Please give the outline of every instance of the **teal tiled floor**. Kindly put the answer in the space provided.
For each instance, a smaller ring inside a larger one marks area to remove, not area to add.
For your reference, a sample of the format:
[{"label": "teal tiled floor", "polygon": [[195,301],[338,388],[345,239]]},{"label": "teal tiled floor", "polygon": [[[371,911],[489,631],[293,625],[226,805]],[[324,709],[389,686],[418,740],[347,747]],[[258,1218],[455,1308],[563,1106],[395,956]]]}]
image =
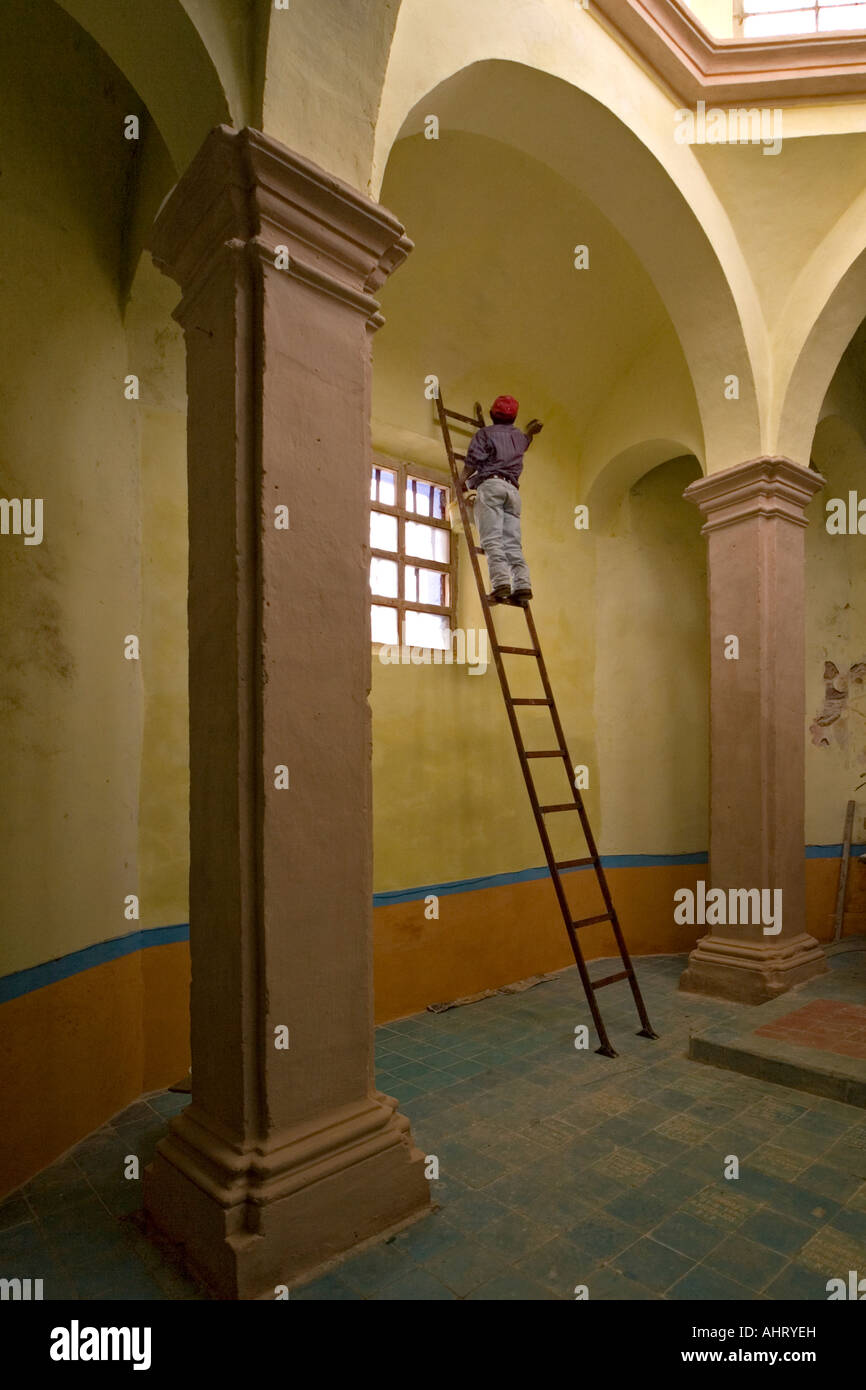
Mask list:
[{"label": "teal tiled floor", "polygon": [[[291,1292],[292,1300],[572,1300],[579,1285],[595,1299],[826,1299],[826,1280],[866,1268],[866,1111],[687,1060],[688,1034],[736,1015],[739,1007],[676,992],[682,957],[638,961],[639,974],[659,1042],[635,1037],[635,1017],[622,985],[604,993],[605,1015],[619,1058],[608,1059],[574,1048],[574,1028],[588,1019],[573,970],[520,995],[500,995],[444,1014],[422,1014],[377,1030],[378,1086],[399,1100],[420,1149],[439,1160],[439,1181],[430,1182],[434,1208],[427,1217]],[[0,1207],[0,1273],[44,1274],[46,1297],[173,1299],[205,1296],[141,1234],[135,1222],[139,1185],[122,1178],[121,1156],[135,1151],[146,1163],[170,1113],[186,1100],[166,1093],[137,1104]],[[728,1155],[739,1158],[739,1178],[723,1177]]]}]

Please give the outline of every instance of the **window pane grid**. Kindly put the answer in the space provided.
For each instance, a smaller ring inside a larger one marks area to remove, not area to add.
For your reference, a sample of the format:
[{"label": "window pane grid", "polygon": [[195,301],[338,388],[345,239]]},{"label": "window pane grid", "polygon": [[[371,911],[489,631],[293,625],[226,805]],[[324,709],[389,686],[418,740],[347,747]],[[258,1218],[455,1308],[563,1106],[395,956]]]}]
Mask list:
[{"label": "window pane grid", "polygon": [[372,469],[371,486],[371,501],[391,506],[396,504],[396,474],[393,470],[387,469],[374,465]]},{"label": "window pane grid", "polygon": [[370,529],[370,543],[373,550],[397,552],[398,548],[398,522],[397,517],[371,510]]},{"label": "window pane grid", "polygon": [[375,462],[372,466],[370,540],[371,635],[374,643],[446,650],[450,645],[456,595],[456,555],[447,511],[452,489],[430,477],[425,477],[408,464]]},{"label": "window pane grid", "polygon": [[443,521],[446,519],[449,488],[409,475],[406,484],[406,511]]}]

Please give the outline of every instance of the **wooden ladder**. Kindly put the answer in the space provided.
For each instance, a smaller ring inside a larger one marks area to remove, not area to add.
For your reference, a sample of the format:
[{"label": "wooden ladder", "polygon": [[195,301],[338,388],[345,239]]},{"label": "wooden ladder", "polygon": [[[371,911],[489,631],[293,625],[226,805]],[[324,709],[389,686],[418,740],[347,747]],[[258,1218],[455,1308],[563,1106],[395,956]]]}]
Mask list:
[{"label": "wooden ladder", "polygon": [[[652,1039],[659,1037],[652,1028],[616,912],[580,791],[575,784],[575,776],[529,603],[521,607],[527,625],[529,646],[501,645],[496,631],[493,614],[494,604],[488,598],[479,558],[484,549],[474,544],[471,515],[457,465],[465,461],[465,455],[454,450],[449,423],[450,419],[477,429],[486,425],[480,405],[476,403],[474,417],[445,408],[440,392],[436,402],[442,434],[491,647],[520,764],[553,885],[600,1044],[596,1051],[607,1057],[618,1056],[610,1042],[596,997],[598,990],[627,978],[642,1027],[637,1035]],[[610,922],[624,969],[597,980],[591,980],[577,934],[582,928],[605,921]],[[596,876],[606,911],[581,919],[573,919],[561,877],[564,871],[591,866]],[[577,812],[589,854],[583,857],[556,861],[545,821],[548,815]],[[563,762],[572,796],[568,802],[541,805],[533,779],[532,762],[544,758],[557,758]],[[526,749],[516,710],[529,705],[548,708],[557,746],[550,749]],[[502,655],[525,656],[536,661],[544,694],[543,698],[513,697],[503,662]]]}]

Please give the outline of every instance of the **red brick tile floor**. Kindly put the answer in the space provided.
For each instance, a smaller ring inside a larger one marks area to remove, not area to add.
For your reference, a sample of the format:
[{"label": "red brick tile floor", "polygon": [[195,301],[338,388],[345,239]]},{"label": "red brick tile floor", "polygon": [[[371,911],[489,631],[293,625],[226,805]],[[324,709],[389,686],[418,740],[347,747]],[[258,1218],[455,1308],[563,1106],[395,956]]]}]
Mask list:
[{"label": "red brick tile floor", "polygon": [[866,1060],[866,1007],[834,999],[824,998],[815,1000],[755,1030],[756,1034],[848,1057]]}]

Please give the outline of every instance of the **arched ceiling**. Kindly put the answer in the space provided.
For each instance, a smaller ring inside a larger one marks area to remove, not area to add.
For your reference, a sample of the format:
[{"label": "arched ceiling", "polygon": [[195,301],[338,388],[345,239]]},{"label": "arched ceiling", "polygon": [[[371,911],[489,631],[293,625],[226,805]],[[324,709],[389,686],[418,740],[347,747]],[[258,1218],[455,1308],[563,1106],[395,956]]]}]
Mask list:
[{"label": "arched ceiling", "polygon": [[866,252],[863,248],[866,199],[865,191],[815,250],[794,283],[777,333],[778,423],[779,452],[800,460],[808,452],[824,398],[846,349],[866,316]]},{"label": "arched ceiling", "polygon": [[211,0],[209,11],[200,0],[189,0],[189,10],[201,20],[203,12],[211,16],[205,29],[211,44],[223,61],[223,72],[218,71],[202,35],[180,0],[110,0],[56,0],[101,46],[142,98],[158,127],[178,171],[187,165],[212,127],[224,122],[244,124],[248,114],[242,96],[243,79],[239,75],[222,25],[223,41],[219,43],[220,15],[227,22],[230,7],[237,9],[242,0]]},{"label": "arched ceiling", "polygon": [[[761,452],[761,437],[751,355],[737,304],[715,251],[689,203],[645,145],[601,103],[566,82],[523,65],[491,59],[457,73],[421,99],[403,124],[403,136],[423,131],[425,115],[435,112],[443,132],[460,131],[496,140],[547,165],[568,186],[595,205],[637,256],[655,287],[682,345],[700,408],[706,468],[711,471],[738,463]],[[739,398],[726,399],[725,380],[734,374],[739,380]],[[763,321],[751,315],[759,350]],[[754,290],[749,281],[749,306],[755,311]],[[521,215],[518,194],[513,199],[515,216]],[[417,229],[409,226],[410,233],[417,240]]]},{"label": "arched ceiling", "polygon": [[[680,100],[640,25],[626,46],[607,10],[565,0],[367,0],[359,6],[341,0],[292,0],[284,11],[258,0],[100,0],[56,0],[102,47],[144,101],[179,173],[216,123],[253,124],[376,197],[394,140],[419,130],[422,117],[435,107],[444,129],[495,139],[541,161],[596,205],[631,247],[650,275],[681,342],[698,397],[708,472],[768,451],[801,457],[837,362],[866,310],[858,258],[865,242],[863,208],[857,200],[843,207],[854,168],[838,143],[800,141],[795,152],[770,161],[754,150],[707,150],[676,143],[672,126]],[[786,231],[771,285],[772,251],[759,243],[761,221],[795,205],[807,214]],[[673,0],[653,0],[653,12],[683,11]],[[739,399],[725,399],[724,382],[738,377]],[[836,182],[830,188],[821,168],[833,165]]]},{"label": "arched ceiling", "polygon": [[[664,304],[636,254],[595,205],[542,162],[488,137],[453,131],[432,142],[417,134],[396,143],[383,189],[387,203],[400,206],[416,244],[412,257],[380,294],[387,322],[374,343],[374,438],[381,447],[411,450],[410,457],[442,464],[441,444],[423,388],[426,377],[437,374],[445,397],[459,409],[506,391],[522,400],[524,420],[535,414],[546,420],[548,441],[590,482],[583,465],[595,461],[597,436],[610,445],[610,416],[630,439],[654,423],[644,392],[628,390],[637,364],[652,363],[655,402],[669,429],[684,434],[699,452],[702,446],[700,420],[688,369]],[[589,269],[575,269],[575,245],[588,247]]]}]

